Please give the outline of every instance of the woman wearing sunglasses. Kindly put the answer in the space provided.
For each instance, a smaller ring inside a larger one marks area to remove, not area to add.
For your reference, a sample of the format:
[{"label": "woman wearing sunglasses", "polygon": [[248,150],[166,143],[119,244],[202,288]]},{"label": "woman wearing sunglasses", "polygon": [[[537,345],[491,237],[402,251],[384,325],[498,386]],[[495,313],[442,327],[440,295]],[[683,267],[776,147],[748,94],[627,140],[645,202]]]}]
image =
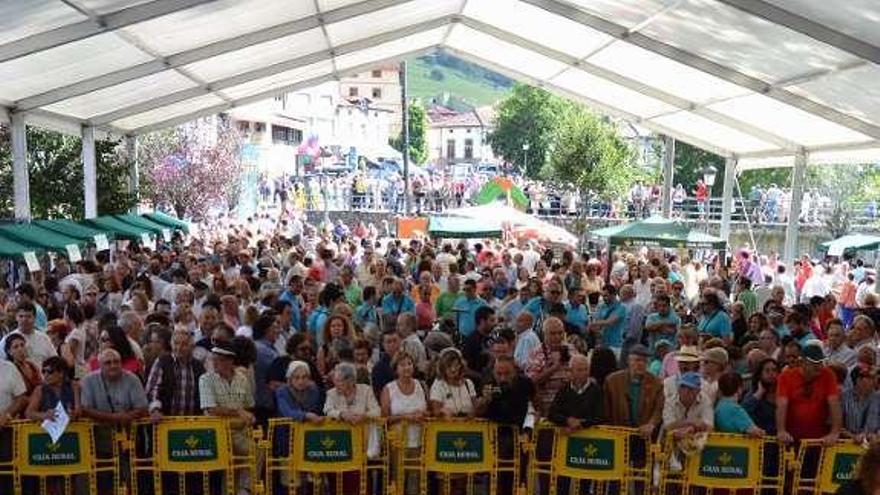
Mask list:
[{"label": "woman wearing sunglasses", "polygon": [[35,421],[52,420],[56,418],[56,406],[60,401],[72,421],[77,419],[80,413],[80,395],[78,386],[70,379],[70,370],[64,359],[56,356],[48,358],[42,365],[43,383],[35,389],[31,396],[25,414],[28,419]]},{"label": "woman wearing sunglasses", "polygon": [[[125,333],[120,326],[115,325],[102,330],[99,336],[99,350],[98,354],[105,349],[112,349],[116,351],[120,354],[122,361],[122,368],[141,377],[143,370],[143,363],[138,360]],[[95,371],[100,368],[97,353],[89,362],[90,370]]]}]

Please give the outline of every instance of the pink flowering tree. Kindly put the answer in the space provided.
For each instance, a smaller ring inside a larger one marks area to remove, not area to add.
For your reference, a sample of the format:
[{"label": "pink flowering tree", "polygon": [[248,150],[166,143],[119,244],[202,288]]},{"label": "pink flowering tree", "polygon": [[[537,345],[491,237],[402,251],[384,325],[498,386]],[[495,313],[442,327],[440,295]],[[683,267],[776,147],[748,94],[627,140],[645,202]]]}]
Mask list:
[{"label": "pink flowering tree", "polygon": [[213,117],[188,123],[178,127],[149,134],[139,140],[139,157],[142,173],[142,199],[151,202],[154,207],[171,207],[180,218],[201,219],[211,207],[234,207],[239,193],[242,169],[240,154],[240,137],[227,118]]}]

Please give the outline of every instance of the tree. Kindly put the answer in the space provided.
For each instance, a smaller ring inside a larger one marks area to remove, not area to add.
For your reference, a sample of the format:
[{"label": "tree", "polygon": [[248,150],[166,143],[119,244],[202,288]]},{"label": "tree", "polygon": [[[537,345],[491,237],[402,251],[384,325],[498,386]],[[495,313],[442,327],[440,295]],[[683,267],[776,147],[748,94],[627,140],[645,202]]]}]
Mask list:
[{"label": "tree", "polygon": [[[81,160],[82,142],[80,138],[36,127],[27,127],[29,183],[31,204],[31,213],[34,218],[82,218],[84,214],[84,178]],[[128,181],[129,165],[122,153],[118,140],[96,140],[96,158],[98,214],[115,214],[127,211],[136,204],[136,195],[129,192]],[[0,217],[12,217],[14,212],[11,140],[11,133],[7,127],[0,126]]]},{"label": "tree", "polygon": [[[409,103],[408,108],[409,148],[409,159],[416,164],[421,164],[425,162],[428,156],[427,141],[427,119],[425,110],[419,103]],[[390,140],[391,146],[397,150],[403,153],[403,134],[402,131],[398,136]]]},{"label": "tree", "polygon": [[[542,89],[520,84],[516,84],[508,97],[501,101],[494,124],[494,131],[487,137],[494,153],[523,171],[528,177],[537,178],[547,161],[561,117],[570,108],[575,105]],[[523,149],[524,145],[528,145],[528,150]]]},{"label": "tree", "polygon": [[233,196],[241,178],[242,171],[239,134],[225,118],[219,117],[215,125],[213,118],[194,122],[171,129],[160,131],[143,136],[140,142],[140,162],[143,166],[143,197],[154,205],[171,207],[179,217],[200,220],[210,208],[217,206],[234,206]]},{"label": "tree", "polygon": [[554,139],[554,150],[542,175],[551,180],[574,187],[585,193],[594,194],[607,199],[624,195],[632,184],[642,173],[641,169],[636,165],[634,152],[619,135],[615,127],[605,122],[583,107],[575,105],[569,108],[562,117]]}]

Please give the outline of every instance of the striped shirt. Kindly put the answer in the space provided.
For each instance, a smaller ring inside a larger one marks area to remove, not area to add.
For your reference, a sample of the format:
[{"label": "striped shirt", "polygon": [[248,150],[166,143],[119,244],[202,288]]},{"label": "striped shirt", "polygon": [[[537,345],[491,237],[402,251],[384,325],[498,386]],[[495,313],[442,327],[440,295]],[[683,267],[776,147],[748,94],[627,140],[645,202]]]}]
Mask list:
[{"label": "striped shirt", "polygon": [[254,407],[255,403],[250,380],[246,376],[241,370],[236,368],[231,380],[226,380],[215,371],[207,372],[199,378],[199,386],[201,406],[202,410],[218,407],[233,409],[245,409]]},{"label": "striped shirt", "polygon": [[865,399],[861,399],[853,388],[848,388],[841,396],[841,402],[844,424],[844,428],[849,432],[853,434],[866,433],[875,433],[880,431],[880,392],[873,392]]}]

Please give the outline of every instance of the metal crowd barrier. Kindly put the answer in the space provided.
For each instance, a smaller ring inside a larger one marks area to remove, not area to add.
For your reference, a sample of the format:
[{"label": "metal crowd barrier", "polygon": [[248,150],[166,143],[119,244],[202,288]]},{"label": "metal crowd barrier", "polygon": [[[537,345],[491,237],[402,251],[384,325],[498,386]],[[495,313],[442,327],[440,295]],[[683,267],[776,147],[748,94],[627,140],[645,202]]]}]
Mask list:
[{"label": "metal crowd barrier", "polygon": [[384,493],[389,493],[388,472],[389,459],[384,422],[367,422],[355,425],[338,421],[326,420],[318,424],[295,422],[289,419],[270,419],[267,440],[261,443],[266,453],[265,472],[265,487],[269,495],[294,494],[332,494],[337,495],[360,494],[378,495]]},{"label": "metal crowd barrier", "polygon": [[663,444],[662,453],[657,455],[659,462],[660,495],[675,495],[695,493],[753,494],[758,495],[782,494],[785,489],[785,479],[787,459],[783,445],[772,437],[752,438],[741,435],[720,433],[710,433],[703,439],[690,439],[691,447],[702,443],[701,448],[688,448],[668,435]]},{"label": "metal crowd barrier", "polygon": [[238,421],[227,418],[198,416],[194,417],[173,417],[154,423],[147,420],[134,423],[130,429],[129,455],[132,475],[131,490],[132,495],[198,495],[237,494],[242,488],[254,493],[260,493],[262,488],[258,475],[260,429],[254,430]]},{"label": "metal crowd barrier", "polygon": [[803,441],[799,446],[796,460],[792,464],[793,493],[797,495],[815,494],[819,495],[832,494],[836,492],[840,485],[853,479],[856,473],[858,462],[865,449],[861,446],[850,442],[841,442],[832,446],[826,446],[820,441]]},{"label": "metal crowd barrier", "polygon": [[531,464],[529,468],[529,484],[528,493],[541,495],[574,494],[605,494],[636,495],[649,492],[652,484],[653,453],[649,440],[634,429],[610,427],[594,427],[569,433],[562,429],[548,425],[540,425],[535,431]]},{"label": "metal crowd barrier", "polygon": [[669,436],[656,445],[633,429],[600,426],[572,432],[541,423],[528,436],[513,428],[478,420],[439,420],[420,423],[390,422],[380,419],[354,425],[329,419],[317,424],[271,419],[265,440],[260,432],[229,419],[199,416],[169,418],[157,423],[141,420],[122,433],[109,426],[74,421],[55,443],[37,422],[16,421],[0,428],[0,494],[101,495],[208,495],[235,494],[246,488],[252,495],[497,495],[633,495],[648,494],[667,495],[714,494],[794,495],[834,494],[841,484],[853,479],[864,447],[846,441],[828,448],[818,441],[802,441],[796,450],[787,451],[775,438],[751,438],[739,435],[710,433],[685,445]]}]

